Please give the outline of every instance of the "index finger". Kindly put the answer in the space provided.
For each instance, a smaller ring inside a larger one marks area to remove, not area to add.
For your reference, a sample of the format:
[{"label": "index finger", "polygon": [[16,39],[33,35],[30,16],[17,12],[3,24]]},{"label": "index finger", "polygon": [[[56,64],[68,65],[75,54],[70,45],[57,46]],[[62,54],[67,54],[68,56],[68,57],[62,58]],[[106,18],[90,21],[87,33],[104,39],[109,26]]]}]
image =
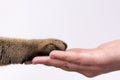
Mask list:
[{"label": "index finger", "polygon": [[50,53],[50,57],[54,59],[57,59],[70,62],[73,62],[76,63],[74,62],[79,63],[81,59],[81,58],[78,53],[76,53],[72,51],[53,51]]}]

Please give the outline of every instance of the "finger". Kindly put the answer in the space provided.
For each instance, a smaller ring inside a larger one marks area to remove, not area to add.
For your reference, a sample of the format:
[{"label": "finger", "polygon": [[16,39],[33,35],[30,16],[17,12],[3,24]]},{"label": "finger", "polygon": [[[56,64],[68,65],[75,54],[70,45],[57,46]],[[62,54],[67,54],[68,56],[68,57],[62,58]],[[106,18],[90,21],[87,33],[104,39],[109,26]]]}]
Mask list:
[{"label": "finger", "polygon": [[65,61],[66,61],[77,64],[82,64],[83,66],[83,64],[87,65],[91,65],[95,63],[96,61],[94,57],[95,57],[94,54],[90,53],[92,52],[87,53],[87,52],[82,53],[78,53],[71,51],[65,51],[67,52],[63,51],[53,51],[50,53],[50,57],[54,59],[59,59]]},{"label": "finger", "polygon": [[49,64],[50,60],[51,61],[49,57],[48,56],[40,57],[42,56],[38,56],[34,58],[33,57],[32,63],[35,64]]},{"label": "finger", "polygon": [[74,62],[78,63],[77,62],[79,63],[81,59],[81,58],[78,53],[77,53],[70,51],[65,51],[67,52],[63,51],[55,51],[57,50],[53,51],[50,53],[50,57],[53,59],[57,59],[69,62],[71,62],[76,63]]},{"label": "finger", "polygon": [[55,59],[50,59],[52,58],[45,56],[46,57],[37,56],[39,57],[35,57],[32,61],[33,64],[44,64],[50,66],[60,67],[60,66],[64,65],[65,61],[63,61]]},{"label": "finger", "polygon": [[48,66],[54,66],[68,71],[77,71],[77,70],[79,66],[79,65],[71,63],[68,62],[55,59],[51,59],[50,57],[35,57],[32,61],[33,64],[44,64]]}]

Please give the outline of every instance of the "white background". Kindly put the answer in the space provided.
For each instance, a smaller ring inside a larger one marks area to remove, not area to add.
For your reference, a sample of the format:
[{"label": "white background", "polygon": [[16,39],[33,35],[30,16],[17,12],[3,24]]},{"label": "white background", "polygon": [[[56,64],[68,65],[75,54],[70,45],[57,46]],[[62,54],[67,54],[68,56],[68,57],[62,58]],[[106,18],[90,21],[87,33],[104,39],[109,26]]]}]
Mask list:
[{"label": "white background", "polygon": [[[0,0],[0,36],[8,37],[27,38],[25,39],[38,38],[57,38],[62,40],[68,43],[68,48],[92,48],[97,46],[105,42],[117,39],[120,39],[120,0]],[[6,66],[0,67],[0,80],[120,80],[120,72],[118,71],[98,76],[94,78],[87,78],[84,76],[80,74],[73,72],[67,72],[57,68],[44,66],[45,65],[8,65],[10,66]]]}]

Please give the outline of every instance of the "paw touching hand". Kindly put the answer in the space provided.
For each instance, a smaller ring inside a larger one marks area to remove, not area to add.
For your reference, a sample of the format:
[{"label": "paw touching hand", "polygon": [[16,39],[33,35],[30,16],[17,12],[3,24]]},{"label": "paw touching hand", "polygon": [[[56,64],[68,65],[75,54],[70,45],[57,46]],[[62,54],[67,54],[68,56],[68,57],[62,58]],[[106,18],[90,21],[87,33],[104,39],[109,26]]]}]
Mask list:
[{"label": "paw touching hand", "polygon": [[29,61],[33,59],[33,57],[38,56],[45,56],[49,55],[49,53],[53,50],[65,50],[67,47],[66,43],[60,40],[54,39],[34,39],[30,40],[24,39],[6,38],[1,37],[0,40],[0,65],[14,64],[21,63],[25,63],[23,62]]}]

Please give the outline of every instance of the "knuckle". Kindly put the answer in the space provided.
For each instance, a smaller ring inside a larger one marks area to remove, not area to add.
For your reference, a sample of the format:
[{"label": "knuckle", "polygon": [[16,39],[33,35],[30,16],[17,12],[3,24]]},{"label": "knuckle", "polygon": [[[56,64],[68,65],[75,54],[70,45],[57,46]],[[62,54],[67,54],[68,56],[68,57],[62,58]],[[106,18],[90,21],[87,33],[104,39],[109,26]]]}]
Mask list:
[{"label": "knuckle", "polygon": [[65,69],[70,69],[70,68],[67,62],[66,62],[62,64],[62,67]]}]

